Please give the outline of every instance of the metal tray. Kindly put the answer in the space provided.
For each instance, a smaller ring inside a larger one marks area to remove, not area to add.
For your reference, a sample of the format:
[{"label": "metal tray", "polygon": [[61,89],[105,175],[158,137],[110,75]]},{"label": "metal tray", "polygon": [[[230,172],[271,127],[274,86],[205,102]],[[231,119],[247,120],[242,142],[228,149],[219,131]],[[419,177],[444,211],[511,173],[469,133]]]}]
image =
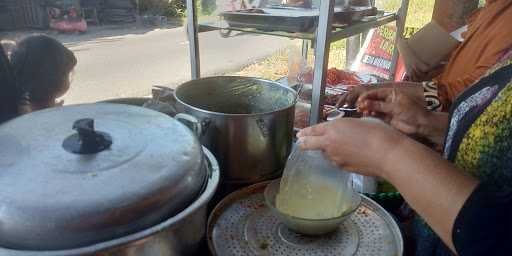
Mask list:
[{"label": "metal tray", "polygon": [[251,28],[266,31],[302,32],[312,32],[316,29],[318,21],[318,12],[313,9],[301,9],[295,8],[291,9],[273,8],[261,8],[266,13],[249,13],[237,11],[231,11],[223,12],[220,14],[228,24],[230,27],[237,28]]},{"label": "metal tray", "polygon": [[[277,7],[271,8],[260,8],[265,13],[250,13],[245,10],[239,11],[229,11],[223,12],[219,15],[228,23],[229,27],[238,28],[251,28],[266,31],[302,32],[305,33],[315,31],[318,23],[319,10],[314,8]],[[333,23],[340,24],[347,24],[375,14],[377,10],[373,7],[353,7],[349,9],[344,9],[336,7],[334,11],[333,19]]]},{"label": "metal tray", "polygon": [[355,22],[361,21],[362,20],[367,17],[377,15],[378,11],[376,7],[365,7],[367,6],[355,7],[354,6],[349,9],[337,11],[335,10],[333,17],[332,23],[336,25],[349,25]]},{"label": "metal tray", "polygon": [[322,255],[394,255],[403,255],[403,241],[401,233],[393,218],[381,207],[369,198],[362,196],[362,204],[349,220],[342,224],[337,232],[322,237],[310,237],[297,234],[290,231],[275,217],[271,213],[264,203],[263,192],[268,182],[263,182],[240,190],[231,194],[222,200],[215,208],[209,218],[207,236],[209,248],[213,255],[226,256],[259,255],[303,255],[307,256]]}]

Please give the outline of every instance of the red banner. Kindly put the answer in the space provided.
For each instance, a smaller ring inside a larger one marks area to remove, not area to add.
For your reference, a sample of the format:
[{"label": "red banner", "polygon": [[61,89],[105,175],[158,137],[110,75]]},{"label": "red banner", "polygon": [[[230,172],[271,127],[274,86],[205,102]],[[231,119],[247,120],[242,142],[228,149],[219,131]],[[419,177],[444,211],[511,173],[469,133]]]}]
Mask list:
[{"label": "red banner", "polygon": [[[373,74],[387,80],[391,79],[392,70],[391,70],[396,30],[395,26],[382,26],[378,28],[370,30],[365,42],[356,59],[351,69],[353,71],[364,73]],[[395,80],[402,80],[405,74],[405,68],[400,58],[395,71]]]}]

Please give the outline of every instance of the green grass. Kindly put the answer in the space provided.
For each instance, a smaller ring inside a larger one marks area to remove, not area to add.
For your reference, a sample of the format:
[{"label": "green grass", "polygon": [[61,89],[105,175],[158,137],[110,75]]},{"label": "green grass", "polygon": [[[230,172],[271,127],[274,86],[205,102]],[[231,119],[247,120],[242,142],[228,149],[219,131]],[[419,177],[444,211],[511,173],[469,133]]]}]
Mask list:
[{"label": "green grass", "polygon": [[[248,65],[238,72],[230,73],[228,74],[258,77],[274,80],[286,76],[288,71],[288,59],[287,50],[280,50],[272,56],[261,61]],[[426,24],[431,20],[434,3],[435,0],[410,0],[409,7],[408,17],[406,22],[406,26],[411,27],[420,28]],[[329,67],[344,68],[345,64],[346,53],[345,49],[346,45],[346,40],[342,40],[331,44],[329,59]],[[379,9],[390,11],[395,11],[399,8],[401,1],[399,0],[377,0],[376,4]],[[311,50],[308,59],[308,64],[312,66],[314,61],[313,50]],[[289,47],[300,47],[300,40],[293,40]]]},{"label": "green grass", "polygon": [[[434,4],[435,0],[409,0],[409,4],[408,15],[406,22],[406,26],[420,28],[426,24],[431,21]],[[396,11],[400,6],[401,0],[377,0],[376,4],[379,9],[390,11]]]}]

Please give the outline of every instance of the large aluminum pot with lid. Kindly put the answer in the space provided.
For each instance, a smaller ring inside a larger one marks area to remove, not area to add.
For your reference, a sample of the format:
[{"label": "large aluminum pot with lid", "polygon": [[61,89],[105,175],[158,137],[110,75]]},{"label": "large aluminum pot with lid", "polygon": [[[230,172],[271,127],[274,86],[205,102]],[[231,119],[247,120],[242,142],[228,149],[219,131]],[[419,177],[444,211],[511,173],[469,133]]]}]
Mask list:
[{"label": "large aluminum pot with lid", "polygon": [[251,183],[277,177],[281,173],[291,148],[293,135],[294,112],[296,100],[296,92],[292,89],[276,82],[255,78],[231,76],[220,76],[193,80],[179,86],[175,89],[176,109],[180,112],[189,114],[195,117],[201,122],[202,130],[200,140],[218,159],[222,172],[223,181],[235,183]]},{"label": "large aluminum pot with lid", "polygon": [[116,104],[91,104],[49,109],[22,116],[0,126],[0,237],[0,256],[31,255],[133,255],[140,256],[189,255],[196,252],[204,236],[207,204],[213,195],[219,182],[219,169],[215,159],[197,140],[196,136],[183,124],[163,114],[143,108]]}]

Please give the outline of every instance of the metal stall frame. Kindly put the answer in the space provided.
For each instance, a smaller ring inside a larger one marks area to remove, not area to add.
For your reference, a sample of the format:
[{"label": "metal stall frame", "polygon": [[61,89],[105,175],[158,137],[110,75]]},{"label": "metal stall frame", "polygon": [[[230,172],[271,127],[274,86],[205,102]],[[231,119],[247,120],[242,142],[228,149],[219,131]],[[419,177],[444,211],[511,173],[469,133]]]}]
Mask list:
[{"label": "metal stall frame", "polygon": [[[401,0],[401,5],[397,12],[393,13],[384,13],[383,15],[364,21],[356,22],[350,25],[333,27],[332,18],[335,0],[322,0],[319,9],[319,20],[316,32],[310,33],[294,33],[279,31],[265,31],[251,28],[225,27],[209,23],[198,24],[197,19],[197,12],[195,4],[196,0],[187,0],[187,32],[190,50],[190,61],[192,73],[192,79],[196,79],[200,78],[200,59],[198,35],[199,31],[225,30],[276,36],[303,40],[302,52],[306,57],[310,45],[314,46],[314,50],[315,60],[314,67],[312,99],[310,121],[310,125],[314,125],[320,122],[323,112],[325,89],[325,83],[329,59],[330,45],[334,42],[367,32],[371,29],[376,28],[396,21],[396,39],[402,35],[405,29],[405,23],[408,11],[409,0]],[[395,47],[391,64],[392,75],[396,69],[398,58],[398,49]],[[372,1],[373,6],[376,1]],[[391,79],[394,79],[393,74]]]}]

